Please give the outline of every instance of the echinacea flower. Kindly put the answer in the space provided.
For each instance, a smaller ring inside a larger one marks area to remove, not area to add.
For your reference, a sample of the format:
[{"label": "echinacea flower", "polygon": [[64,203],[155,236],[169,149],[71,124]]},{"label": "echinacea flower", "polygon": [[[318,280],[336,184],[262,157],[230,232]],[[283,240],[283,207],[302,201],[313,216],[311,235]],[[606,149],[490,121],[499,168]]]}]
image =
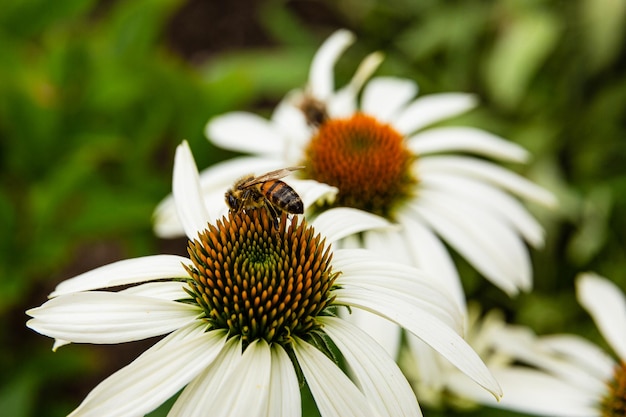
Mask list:
[{"label": "echinacea flower", "polygon": [[[527,246],[540,247],[544,240],[544,229],[516,197],[548,206],[556,205],[554,196],[546,190],[489,159],[510,163],[525,163],[530,155],[522,147],[482,130],[468,127],[431,127],[436,123],[472,109],[478,102],[473,95],[462,93],[431,94],[416,98],[417,86],[412,80],[390,77],[378,77],[368,80],[383,58],[377,52],[366,57],[349,83],[339,90],[334,87],[333,67],[343,51],[355,40],[351,32],[340,30],[332,35],[321,47],[313,59],[308,84],[304,90],[291,91],[277,107],[270,120],[245,112],[234,112],[211,119],[206,128],[207,138],[221,147],[255,155],[232,159],[208,168],[202,175],[202,191],[209,205],[217,206],[216,201],[223,198],[223,190],[241,170],[259,171],[297,165],[305,166],[302,178],[337,187],[336,197],[309,210],[313,215],[331,207],[350,207],[383,217],[397,225],[394,229],[364,231],[357,239],[340,243],[372,249],[391,259],[418,267],[443,283],[461,308],[465,310],[465,296],[458,273],[446,246],[452,247],[483,275],[509,295],[532,287],[532,268]],[[391,352],[398,351],[398,331],[368,314],[358,313],[352,316]],[[155,232],[162,237],[183,234],[169,197],[155,210]]]},{"label": "echinacea flower", "polygon": [[[203,173],[202,188],[206,198],[223,198],[218,191],[233,180],[233,172],[244,170],[257,171],[287,166],[305,165],[304,177],[337,187],[339,191],[333,205],[352,207],[380,215],[403,226],[395,231],[364,233],[362,245],[385,249],[393,256],[434,272],[452,288],[463,303],[455,268],[437,235],[461,254],[481,273],[509,294],[531,287],[531,269],[525,243],[539,247],[543,242],[543,229],[513,195],[551,207],[556,201],[551,193],[518,175],[485,159],[492,158],[506,162],[521,163],[528,161],[529,153],[519,146],[480,129],[465,127],[427,127],[437,122],[465,112],[477,105],[474,95],[462,93],[431,94],[414,99],[418,86],[411,80],[379,76],[365,83],[380,61],[380,55],[375,53],[366,58],[350,83],[338,91],[334,89],[333,67],[340,55],[355,39],[349,31],[341,30],[332,35],[319,50],[313,61],[307,90],[291,92],[279,105],[270,120],[245,112],[235,112],[213,118],[207,125],[206,132],[210,140],[221,147],[257,155],[232,160],[210,168]],[[172,202],[162,204],[156,211],[155,231],[162,236],[181,234],[182,230],[172,215]],[[309,108],[321,108],[322,116],[307,117]],[[475,154],[482,158],[465,155],[441,155],[450,152]],[[359,103],[357,98],[362,87],[362,97]]]},{"label": "echinacea flower", "polygon": [[[178,416],[224,416],[300,416],[301,412],[299,374],[311,391],[322,416],[421,416],[415,396],[393,359],[362,330],[336,315],[338,308],[364,309],[394,322],[418,336],[498,398],[501,393],[498,385],[477,355],[458,334],[463,319],[457,307],[441,287],[412,267],[381,260],[361,249],[333,249],[330,244],[355,230],[382,226],[379,218],[348,209],[328,210],[310,225],[302,218],[282,215],[277,223],[264,209],[232,213],[212,224],[200,193],[198,173],[186,141],[177,149],[174,170],[173,193],[180,220],[189,239],[189,258],[170,255],[160,255],[121,261],[61,282],[44,305],[30,310],[29,328],[56,339],[56,346],[68,343],[118,343],[167,334],[164,338],[132,362],[100,383],[70,416],[140,416],[148,412],[182,389],[169,415]],[[351,378],[331,358],[331,346],[335,346],[350,371]],[[343,224],[349,216],[353,225],[347,230]],[[129,286],[117,292],[110,288],[118,286]]]},{"label": "echinacea flower", "polygon": [[614,356],[584,338],[569,334],[537,336],[529,330],[501,328],[498,333],[496,351],[518,365],[503,367],[489,366],[506,394],[498,404],[467,383],[454,387],[459,392],[464,392],[466,396],[485,404],[545,417],[621,417],[626,415],[626,296],[614,283],[593,273],[585,273],[577,278],[577,296],[580,304],[588,311],[606,342],[613,350]]}]

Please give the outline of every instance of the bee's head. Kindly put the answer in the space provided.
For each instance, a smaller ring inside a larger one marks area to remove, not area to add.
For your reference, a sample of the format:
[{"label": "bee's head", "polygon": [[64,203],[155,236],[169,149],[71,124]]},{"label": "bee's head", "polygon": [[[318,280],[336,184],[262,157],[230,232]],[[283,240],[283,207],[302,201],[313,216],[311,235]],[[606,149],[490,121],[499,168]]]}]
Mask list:
[{"label": "bee's head", "polygon": [[241,207],[241,203],[242,203],[240,199],[236,198],[231,189],[230,189],[226,191],[225,196],[225,200],[227,204],[231,211],[237,212],[240,211]]}]

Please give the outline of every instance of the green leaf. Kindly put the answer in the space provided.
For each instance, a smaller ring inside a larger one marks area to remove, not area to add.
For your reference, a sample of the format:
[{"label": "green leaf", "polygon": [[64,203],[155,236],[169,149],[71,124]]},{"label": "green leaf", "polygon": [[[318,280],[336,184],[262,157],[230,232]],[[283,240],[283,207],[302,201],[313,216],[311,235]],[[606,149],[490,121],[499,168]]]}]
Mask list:
[{"label": "green leaf", "polygon": [[486,61],[484,72],[485,83],[493,99],[506,108],[515,108],[524,97],[533,78],[540,69],[547,58],[556,46],[561,34],[561,22],[550,13],[545,11],[533,11],[505,17],[510,20],[502,21],[502,30],[491,52]]}]

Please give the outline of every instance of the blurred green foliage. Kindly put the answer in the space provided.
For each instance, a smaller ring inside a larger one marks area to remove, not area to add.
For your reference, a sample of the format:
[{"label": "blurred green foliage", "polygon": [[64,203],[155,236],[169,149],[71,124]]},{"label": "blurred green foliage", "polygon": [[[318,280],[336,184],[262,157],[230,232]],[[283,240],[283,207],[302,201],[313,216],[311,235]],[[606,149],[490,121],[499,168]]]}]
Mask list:
[{"label": "blurred green foliage", "polygon": [[[483,106],[460,120],[523,144],[536,156],[522,173],[558,194],[562,207],[555,213],[531,207],[549,231],[545,250],[533,252],[536,291],[511,300],[488,284],[459,259],[468,295],[489,307],[503,308],[513,321],[530,325],[539,332],[571,331],[597,338],[592,324],[573,299],[573,278],[579,271],[594,270],[626,287],[626,168],[626,87],[625,2],[608,0],[518,0],[480,1],[390,0],[244,1],[228,7],[213,2],[170,0],[102,1],[78,0],[8,0],[0,9],[0,312],[4,323],[0,331],[0,411],[9,416],[60,416],[70,412],[97,382],[132,359],[145,345],[132,343],[130,348],[69,346],[52,355],[52,342],[25,329],[25,310],[43,302],[47,293],[62,279],[114,260],[165,251],[184,252],[184,242],[162,242],[152,236],[151,213],[158,201],[169,192],[174,146],[188,138],[200,168],[233,155],[210,146],[202,135],[205,122],[213,115],[232,110],[252,110],[267,114],[286,91],[304,84],[312,54],[328,34],[343,26],[356,32],[359,41],[338,64],[338,78],[346,80],[364,54],[381,49],[387,57],[378,73],[415,78],[422,92],[467,91],[480,95]],[[456,414],[450,410],[424,410],[430,416]],[[458,414],[488,415],[483,410]],[[152,415],[165,415],[166,407]]]}]

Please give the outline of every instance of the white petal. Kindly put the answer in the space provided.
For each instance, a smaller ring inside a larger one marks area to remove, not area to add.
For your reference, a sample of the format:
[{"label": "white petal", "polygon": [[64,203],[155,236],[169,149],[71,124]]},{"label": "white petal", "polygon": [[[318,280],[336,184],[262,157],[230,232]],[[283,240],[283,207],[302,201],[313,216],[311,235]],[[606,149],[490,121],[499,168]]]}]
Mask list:
[{"label": "white petal", "polygon": [[270,384],[269,403],[267,417],[300,417],[302,413],[301,399],[299,385],[293,364],[286,352],[278,343],[271,346],[271,355],[272,367]]},{"label": "white petal", "polygon": [[380,416],[422,416],[417,400],[408,382],[392,358],[372,339],[365,333],[358,328],[336,317],[324,317],[319,319],[324,325],[324,330],[338,347],[355,376],[362,391],[367,399]]},{"label": "white petal", "polygon": [[604,388],[604,383],[612,377],[615,365],[615,360],[598,346],[587,340],[575,335],[562,334],[558,335],[541,336],[538,341],[539,345],[551,352],[555,352],[561,357],[565,357],[567,361],[573,363],[586,374],[588,380],[593,378],[601,382]]},{"label": "white petal", "polygon": [[190,259],[174,255],[156,255],[130,259],[120,261],[100,267],[61,282],[49,296],[54,297],[75,292],[125,285],[170,278],[188,278],[189,276],[183,265],[191,265]]},{"label": "white petal", "polygon": [[[576,361],[579,355],[568,357],[547,345],[543,339],[538,337],[529,329],[522,327],[504,326],[497,330],[491,338],[494,349],[522,363],[530,365],[553,375],[573,386],[578,386],[590,393],[603,391],[605,387],[605,380],[593,376],[599,372],[585,369],[585,362],[589,362],[589,358],[584,361]],[[570,336],[570,342],[575,341]]]},{"label": "white petal", "polygon": [[469,127],[440,127],[427,130],[419,133],[407,139],[407,144],[408,148],[418,155],[430,153],[456,151],[470,152],[479,155],[496,158],[507,161],[518,162],[525,162],[529,159],[529,154],[523,147],[480,129]]},{"label": "white petal", "polygon": [[461,200],[469,201],[476,206],[480,206],[489,211],[494,210],[497,214],[508,222],[534,247],[541,247],[544,242],[544,230],[534,217],[529,213],[519,201],[500,189],[483,182],[464,177],[439,173],[431,174],[421,177],[421,186],[426,189],[435,189],[447,194],[454,194]]},{"label": "white petal", "polygon": [[557,417],[595,417],[601,414],[594,408],[592,403],[597,400],[583,390],[578,389],[564,381],[546,374],[525,368],[517,367],[516,368],[494,369],[494,374],[503,388],[505,394],[499,403],[478,390],[468,381],[464,378],[450,378],[450,389],[459,395],[477,400],[484,405],[544,416]]},{"label": "white petal", "polygon": [[336,270],[341,272],[336,282],[338,286],[348,289],[362,289],[375,292],[385,296],[394,297],[433,315],[461,334],[463,333],[464,318],[456,305],[438,282],[431,277],[425,276],[419,269],[393,262],[385,262],[377,259],[367,250],[351,250],[343,249],[334,252],[333,266]]},{"label": "white petal", "polygon": [[[517,294],[519,278],[515,276],[520,271],[506,261],[508,253],[503,247],[498,245],[497,238],[490,235],[481,228],[483,225],[479,223],[477,218],[458,218],[450,212],[440,212],[440,207],[420,202],[411,206],[416,215],[436,231],[443,239],[466,259],[482,274],[501,289],[511,296]],[[478,216],[482,219],[486,216]]]},{"label": "white petal", "polygon": [[[118,371],[99,384],[70,416],[74,417],[93,416],[137,416],[146,414],[172,396],[190,381],[213,361],[222,348],[226,339],[224,331],[195,331],[193,335],[182,338],[177,334],[173,334],[169,343],[161,343],[148,350],[127,366]],[[181,333],[188,332],[188,329],[181,329]]]},{"label": "white petal", "polygon": [[612,282],[607,279],[592,273],[581,274],[576,283],[578,302],[589,312],[600,332],[622,361],[626,361],[626,298],[620,289]]},{"label": "white petal", "polygon": [[271,366],[271,358],[270,349],[267,343],[263,339],[252,342],[245,350],[241,358],[233,368],[216,391],[210,414],[216,417],[250,417],[272,415],[278,415],[274,413],[268,414],[268,407]]},{"label": "white petal", "polygon": [[364,113],[371,115],[384,122],[390,122],[397,113],[406,106],[409,101],[417,94],[418,88],[416,83],[412,80],[393,77],[375,77],[365,87],[363,91],[362,104],[362,109]]},{"label": "white petal", "polygon": [[369,230],[362,234],[363,247],[366,249],[376,253],[383,259],[408,265],[412,265],[412,258],[402,234],[402,229],[399,225],[395,227],[379,230]]},{"label": "white petal", "polygon": [[207,410],[211,409],[220,399],[215,396],[216,392],[226,377],[240,360],[242,355],[242,345],[240,337],[233,337],[227,340],[223,348],[213,362],[188,384],[179,396],[169,412],[167,417],[202,417],[206,416]]},{"label": "white petal", "polygon": [[405,212],[401,212],[398,216],[400,222],[404,228],[403,233],[407,247],[411,254],[415,265],[422,270],[427,275],[434,278],[442,284],[456,302],[460,310],[465,317],[466,311],[465,294],[458,273],[451,257],[447,250],[439,238],[437,238],[433,232],[416,218]]},{"label": "white petal", "polygon": [[338,91],[327,101],[328,113],[331,117],[338,118],[348,117],[356,112],[357,106],[357,96],[362,87],[382,62],[383,58],[383,53],[375,52],[366,57],[361,63],[350,82]]},{"label": "white petal", "polygon": [[155,298],[172,301],[186,299],[190,297],[184,288],[188,288],[186,284],[182,282],[172,281],[165,282],[152,282],[135,286],[119,291],[120,294],[127,294],[131,295]]},{"label": "white petal", "polygon": [[341,309],[339,312],[340,317],[356,326],[364,331],[374,339],[384,350],[390,357],[397,358],[400,350],[400,345],[402,337],[402,331],[398,325],[380,316],[361,309],[351,309],[348,312],[347,309]]},{"label": "white petal", "polygon": [[455,198],[451,195],[429,190],[422,190],[417,203],[410,205],[441,234],[480,271],[494,283],[506,291],[511,282],[518,288],[528,291],[532,286],[532,271],[530,259],[527,248],[511,226],[490,211],[472,205],[469,201]]},{"label": "white petal", "polygon": [[329,97],[334,92],[334,66],[340,55],[354,42],[355,38],[352,33],[346,30],[338,30],[331,35],[322,45],[318,50],[315,55],[312,62],[309,75],[309,86],[311,94],[316,98],[323,101]]},{"label": "white petal", "polygon": [[282,134],[285,139],[283,145],[280,156],[284,161],[295,161],[283,166],[291,165],[295,165],[304,159],[304,149],[308,143],[312,134],[312,130],[299,106],[306,94],[299,90],[293,90],[286,94],[279,104],[275,108],[271,118],[272,123]]},{"label": "white petal", "polygon": [[365,397],[336,364],[332,362],[329,358],[316,348],[301,340],[294,337],[293,350],[322,417],[358,417],[373,416],[374,412],[368,407]]},{"label": "white petal", "polygon": [[390,122],[401,133],[407,135],[433,123],[450,118],[463,113],[473,108],[477,105],[477,100],[474,95],[462,93],[442,93],[423,96],[417,99],[410,104]]},{"label": "white petal", "polygon": [[76,343],[119,343],[143,339],[164,334],[184,326],[195,320],[201,311],[198,307],[183,303],[133,295],[109,292],[94,292],[72,293],[52,299],[41,306],[26,312],[34,319],[28,321],[27,326],[44,335]]},{"label": "white petal", "polygon": [[180,223],[173,196],[171,194],[167,196],[158,204],[153,213],[153,230],[156,236],[160,238],[172,238],[184,236],[184,231]]},{"label": "white petal", "polygon": [[489,182],[524,198],[549,207],[556,207],[557,201],[554,195],[547,190],[510,171],[495,164],[473,158],[458,156],[430,156],[419,159],[416,166],[420,176],[427,175],[432,172],[452,174],[463,176],[467,176]]},{"label": "white petal", "polygon": [[322,213],[313,220],[312,223],[316,230],[325,237],[327,242],[332,243],[351,235],[368,230],[379,228],[388,228],[393,226],[390,222],[383,218],[373,214],[357,209],[345,207],[340,207],[327,210]]},{"label": "white petal", "polygon": [[205,206],[200,187],[198,172],[192,153],[187,142],[183,140],[183,143],[177,147],[174,164],[173,185],[173,193],[179,219],[182,224],[186,234],[189,239],[194,239],[198,237],[198,233],[205,230],[210,219],[208,212]]},{"label": "white petal", "polygon": [[310,207],[317,203],[321,203],[326,201],[333,202],[338,191],[337,187],[330,186],[324,183],[321,183],[314,180],[300,180],[292,178],[289,178],[286,182],[297,192],[301,199],[302,199],[305,211]]},{"label": "white petal", "polygon": [[350,288],[349,290],[339,289],[334,291],[335,299],[335,304],[344,305],[361,308],[389,319],[414,334],[438,352],[456,367],[498,398],[502,396],[502,392],[498,384],[478,355],[472,349],[454,330],[431,314],[425,312],[401,299],[380,292],[363,290],[356,288]]},{"label": "white petal", "polygon": [[208,122],[205,128],[205,134],[211,142],[223,148],[248,153],[266,155],[276,155],[280,153],[284,145],[284,139],[280,131],[269,121],[255,114],[246,112],[233,112],[215,117]]}]

